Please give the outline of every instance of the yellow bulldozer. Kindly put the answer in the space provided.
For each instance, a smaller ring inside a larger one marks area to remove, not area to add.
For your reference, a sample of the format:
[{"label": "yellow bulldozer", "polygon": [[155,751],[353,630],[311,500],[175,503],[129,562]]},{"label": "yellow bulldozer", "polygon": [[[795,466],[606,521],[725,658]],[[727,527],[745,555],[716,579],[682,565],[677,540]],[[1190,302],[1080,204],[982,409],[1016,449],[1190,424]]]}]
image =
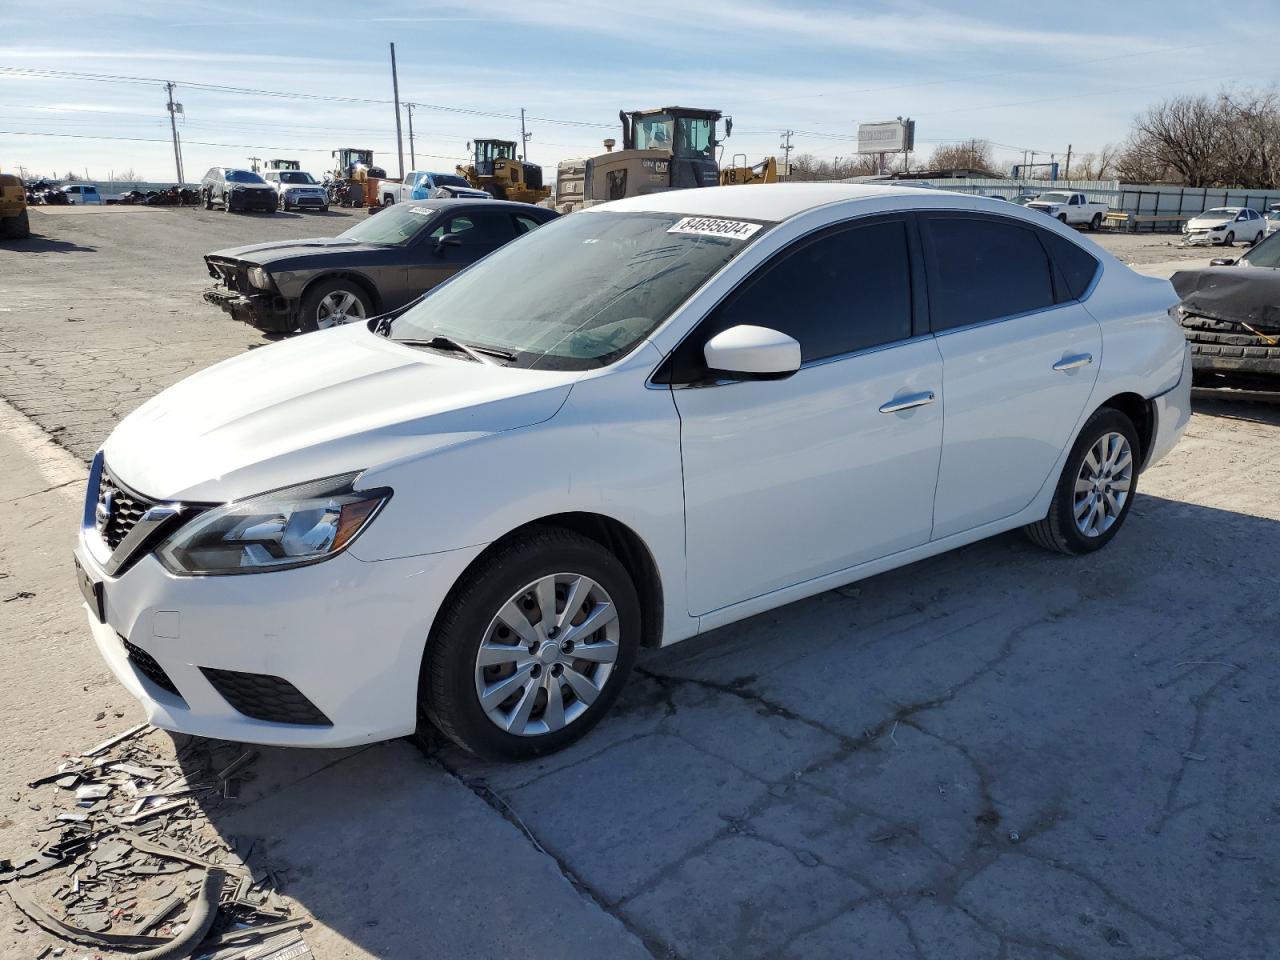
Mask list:
[{"label": "yellow bulldozer", "polygon": [[719,175],[719,182],[721,186],[732,185],[774,183],[778,182],[778,167],[776,157],[770,156],[755,165],[748,164],[746,154],[735,154],[732,165],[721,169]]},{"label": "yellow bulldozer", "polygon": [[473,151],[472,164],[457,166],[457,171],[474,188],[484,190],[497,199],[536,204],[548,198],[551,190],[543,186],[542,167],[527,162],[516,156],[516,142],[493,139],[477,139],[467,147]]},{"label": "yellow bulldozer", "polygon": [[382,184],[388,179],[385,169],[373,164],[373,150],[361,148],[341,148],[332,152],[334,167],[324,176],[330,204],[346,207],[368,207],[372,213],[381,208]]}]

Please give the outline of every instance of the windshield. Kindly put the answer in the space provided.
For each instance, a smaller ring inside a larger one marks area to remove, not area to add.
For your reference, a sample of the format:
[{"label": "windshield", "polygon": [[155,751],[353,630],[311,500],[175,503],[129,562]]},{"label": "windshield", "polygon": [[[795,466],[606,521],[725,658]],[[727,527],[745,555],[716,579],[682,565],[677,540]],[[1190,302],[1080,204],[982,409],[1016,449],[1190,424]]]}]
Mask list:
[{"label": "windshield", "polygon": [[441,335],[471,346],[513,354],[513,365],[539,369],[584,370],[607,365],[630,352],[711,276],[743,250],[760,232],[760,224],[689,217],[660,213],[583,213],[558,219],[505,246],[437,288],[391,323],[388,335],[395,340],[428,340]]},{"label": "windshield", "polygon": [[1259,267],[1280,268],[1280,233],[1273,233],[1260,243],[1253,247],[1240,258],[1250,266]]},{"label": "windshield", "polygon": [[283,171],[279,173],[279,179],[281,182],[295,184],[315,184],[316,182],[312,175],[306,172],[290,171]]},{"label": "windshield", "polygon": [[226,180],[234,182],[245,183],[266,183],[258,174],[249,171],[237,170],[230,170],[226,172]]},{"label": "windshield", "polygon": [[636,119],[634,133],[636,149],[648,149],[673,150],[674,134],[674,120],[670,114],[660,113]]},{"label": "windshield", "polygon": [[1200,217],[1234,217],[1240,212],[1239,208],[1213,208],[1202,213]]},{"label": "windshield", "polygon": [[459,176],[451,174],[430,174],[437,186],[451,186],[456,187],[469,188],[470,184],[463,178]]},{"label": "windshield", "polygon": [[436,212],[434,208],[415,205],[396,204],[373,216],[368,217],[339,235],[342,238],[376,245],[395,246],[404,246],[417,236],[432,220]]}]

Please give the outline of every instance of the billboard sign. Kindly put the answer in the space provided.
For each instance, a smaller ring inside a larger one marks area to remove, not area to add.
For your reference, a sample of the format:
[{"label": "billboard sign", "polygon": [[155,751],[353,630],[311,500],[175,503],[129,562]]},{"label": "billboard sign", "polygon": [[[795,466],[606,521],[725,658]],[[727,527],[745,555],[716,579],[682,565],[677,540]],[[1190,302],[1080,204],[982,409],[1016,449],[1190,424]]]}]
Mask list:
[{"label": "billboard sign", "polygon": [[914,149],[915,121],[907,119],[884,122],[858,124],[858,154],[873,154],[908,151]]}]

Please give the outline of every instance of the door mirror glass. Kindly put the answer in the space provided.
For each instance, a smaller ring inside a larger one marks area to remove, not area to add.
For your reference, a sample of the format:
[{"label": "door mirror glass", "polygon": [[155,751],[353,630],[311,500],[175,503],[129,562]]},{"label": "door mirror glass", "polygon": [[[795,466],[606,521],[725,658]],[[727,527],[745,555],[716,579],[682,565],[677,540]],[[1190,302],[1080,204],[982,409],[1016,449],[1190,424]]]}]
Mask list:
[{"label": "door mirror glass", "polygon": [[727,374],[739,379],[782,379],[795,373],[801,366],[801,345],[792,337],[773,329],[751,325],[738,325],[725,330],[711,338],[704,346],[704,355],[708,368],[712,371]]}]

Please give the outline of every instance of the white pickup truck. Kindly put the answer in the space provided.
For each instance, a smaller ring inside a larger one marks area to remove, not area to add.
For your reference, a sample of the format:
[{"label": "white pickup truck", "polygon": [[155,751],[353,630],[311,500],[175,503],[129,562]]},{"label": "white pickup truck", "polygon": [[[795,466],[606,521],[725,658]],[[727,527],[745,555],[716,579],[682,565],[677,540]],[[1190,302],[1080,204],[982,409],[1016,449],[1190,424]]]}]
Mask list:
[{"label": "white pickup truck", "polygon": [[1089,201],[1083,193],[1063,191],[1053,191],[1040,194],[1026,205],[1030,209],[1034,209],[1052,216],[1066,224],[1078,226],[1083,225],[1092,230],[1097,230],[1109,208],[1106,203]]}]

